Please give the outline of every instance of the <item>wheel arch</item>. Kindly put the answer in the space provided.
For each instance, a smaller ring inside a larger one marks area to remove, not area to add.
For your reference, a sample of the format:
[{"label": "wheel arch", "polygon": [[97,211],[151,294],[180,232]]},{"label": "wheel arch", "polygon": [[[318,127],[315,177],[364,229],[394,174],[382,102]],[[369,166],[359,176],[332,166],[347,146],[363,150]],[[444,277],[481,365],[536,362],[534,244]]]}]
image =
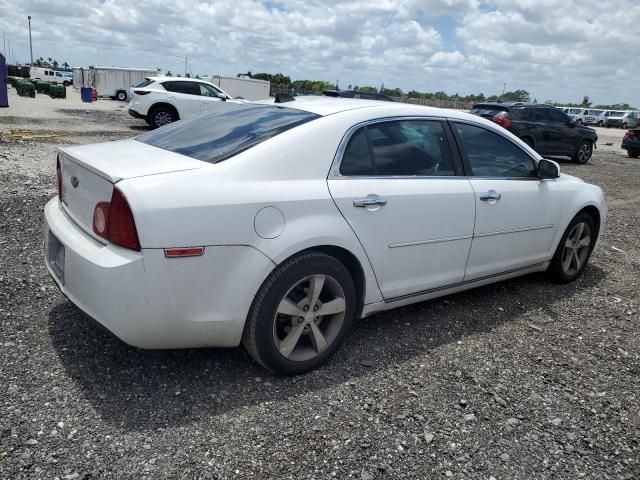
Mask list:
[{"label": "wheel arch", "polygon": [[360,317],[363,308],[366,288],[366,278],[361,264],[357,257],[351,252],[345,248],[333,245],[318,245],[301,251],[294,255],[298,255],[313,251],[318,251],[326,254],[340,261],[348,270],[355,284],[358,304],[357,305],[356,318]]},{"label": "wheel arch", "polygon": [[152,116],[154,111],[159,108],[164,107],[171,110],[177,115],[178,119],[180,119],[180,114],[178,110],[175,106],[170,103],[164,101],[160,101],[155,103],[149,107],[148,112],[149,119],[151,119],[151,115]]}]

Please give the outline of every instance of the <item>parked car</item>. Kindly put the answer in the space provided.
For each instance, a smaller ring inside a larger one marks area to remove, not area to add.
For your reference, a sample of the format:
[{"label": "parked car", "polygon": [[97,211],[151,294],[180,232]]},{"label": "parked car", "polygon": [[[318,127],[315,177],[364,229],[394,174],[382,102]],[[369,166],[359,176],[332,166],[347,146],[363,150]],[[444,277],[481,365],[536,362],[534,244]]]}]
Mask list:
[{"label": "parked car", "polygon": [[596,121],[596,125],[599,126],[605,126],[606,122],[608,118],[614,111],[609,110],[605,110],[597,116]]},{"label": "parked car", "polygon": [[579,125],[566,114],[559,109],[548,105],[538,104],[512,103],[484,103],[473,106],[471,113],[491,120],[500,125],[514,134],[542,155],[569,156],[574,162],[585,164],[590,160],[597,141],[597,134],[594,129]]},{"label": "parked car", "polygon": [[621,125],[622,128],[631,129],[636,127],[640,125],[640,112],[630,111],[625,113],[623,117],[622,116]]},{"label": "parked car", "polygon": [[583,117],[583,123],[586,125],[597,125],[598,117],[605,111],[598,109],[587,109]]},{"label": "parked car", "polygon": [[46,81],[52,83],[62,84],[66,87],[72,84],[73,79],[68,77],[68,72],[54,70],[49,68],[31,67],[30,70],[30,78],[32,79]]},{"label": "parked car", "polygon": [[389,101],[391,102],[395,101],[390,97],[380,93],[369,93],[357,91],[333,90],[326,90],[321,93],[326,96],[345,98],[351,98],[373,100]]},{"label": "parked car", "polygon": [[632,158],[636,158],[640,157],[640,128],[636,128],[628,131],[624,135],[622,143],[621,148],[627,150],[628,156]]},{"label": "parked car", "polygon": [[220,102],[232,100],[232,97],[219,87],[209,82],[191,78],[163,77],[148,77],[131,87],[130,92],[129,115],[146,120],[148,124],[155,128],[208,111],[215,107]]},{"label": "parked car", "polygon": [[46,267],[66,297],[125,342],[143,348],[235,347],[242,343],[258,363],[280,374],[297,374],[320,366],[337,350],[356,318],[528,273],[546,271],[551,279],[564,284],[580,277],[604,228],[608,208],[600,188],[559,172],[559,165],[542,157],[506,129],[482,118],[458,111],[387,102],[319,97],[303,97],[281,104],[237,103],[126,140],[92,145],[59,148],[57,162],[58,194],[45,205]]},{"label": "parked car", "polygon": [[586,122],[584,122],[584,118],[586,115],[588,110],[587,109],[579,108],[569,108],[567,112],[566,112],[570,119],[574,120],[578,124],[582,124]]},{"label": "parked car", "polygon": [[614,127],[619,128],[623,128],[623,119],[627,112],[621,111],[613,111],[606,119],[604,122],[604,126],[608,128]]}]

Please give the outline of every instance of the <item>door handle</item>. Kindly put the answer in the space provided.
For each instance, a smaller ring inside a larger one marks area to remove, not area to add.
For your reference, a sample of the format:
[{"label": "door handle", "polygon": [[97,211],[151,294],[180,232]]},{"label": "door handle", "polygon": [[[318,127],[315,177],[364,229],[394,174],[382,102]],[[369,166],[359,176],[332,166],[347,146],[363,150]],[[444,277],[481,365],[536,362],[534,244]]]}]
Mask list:
[{"label": "door handle", "polygon": [[371,194],[364,198],[354,199],[353,202],[354,207],[362,207],[360,208],[385,206],[387,203],[387,201],[374,194]]},{"label": "door handle", "polygon": [[479,198],[483,201],[496,201],[501,199],[502,195],[493,190],[491,190],[485,193],[481,194],[480,194]]}]

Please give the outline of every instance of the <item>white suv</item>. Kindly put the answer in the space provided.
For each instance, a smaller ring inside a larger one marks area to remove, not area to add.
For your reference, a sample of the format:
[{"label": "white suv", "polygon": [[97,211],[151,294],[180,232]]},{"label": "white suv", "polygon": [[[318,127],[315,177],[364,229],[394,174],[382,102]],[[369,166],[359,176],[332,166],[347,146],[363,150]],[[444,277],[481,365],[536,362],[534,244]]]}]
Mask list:
[{"label": "white suv", "polygon": [[148,77],[131,87],[130,92],[129,115],[146,120],[148,124],[156,128],[213,109],[219,102],[231,100],[235,103],[241,101],[235,100],[220,88],[207,81],[190,78],[164,77]]}]

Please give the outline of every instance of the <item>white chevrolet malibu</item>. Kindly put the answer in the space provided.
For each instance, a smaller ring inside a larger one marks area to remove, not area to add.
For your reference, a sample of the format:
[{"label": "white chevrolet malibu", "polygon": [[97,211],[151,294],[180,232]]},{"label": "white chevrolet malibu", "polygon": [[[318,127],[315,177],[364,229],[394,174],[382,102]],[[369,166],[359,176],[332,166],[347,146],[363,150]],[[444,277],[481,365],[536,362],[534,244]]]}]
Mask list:
[{"label": "white chevrolet malibu", "polygon": [[337,349],[358,317],[533,272],[547,271],[552,281],[571,282],[581,275],[604,228],[607,207],[600,188],[559,172],[558,164],[543,158],[508,131],[483,118],[456,111],[393,103],[320,97],[268,104],[221,104],[219,109],[128,140],[60,149],[57,158],[58,196],[46,204],[46,264],[57,285],[72,302],[128,344],[148,349],[243,345],[257,362],[274,372],[293,375],[323,364]]}]

